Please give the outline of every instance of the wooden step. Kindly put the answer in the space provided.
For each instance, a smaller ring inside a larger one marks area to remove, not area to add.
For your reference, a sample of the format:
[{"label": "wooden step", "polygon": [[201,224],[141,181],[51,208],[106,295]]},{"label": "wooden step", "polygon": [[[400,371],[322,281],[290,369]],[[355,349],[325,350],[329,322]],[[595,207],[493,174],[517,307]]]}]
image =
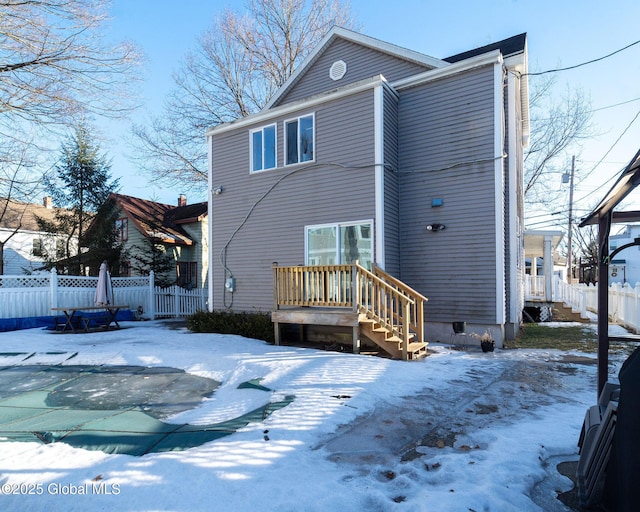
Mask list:
[{"label": "wooden step", "polygon": [[[403,342],[402,338],[395,335],[390,335],[385,341],[393,343],[398,343],[400,347]],[[411,344],[411,341],[416,337],[412,334],[410,334],[409,337],[409,341]]]},{"label": "wooden step", "polygon": [[415,342],[408,345],[408,352],[410,360],[415,360],[423,358],[427,356],[427,349],[428,343],[424,342]]},{"label": "wooden step", "polygon": [[[380,325],[377,321],[368,318],[359,320],[364,334],[367,337],[379,347],[392,356],[403,360],[403,353],[402,346],[404,341],[403,338],[393,333],[388,329]],[[425,356],[427,343],[415,341],[415,333],[409,333],[409,342],[406,357],[410,360],[415,360]]]}]

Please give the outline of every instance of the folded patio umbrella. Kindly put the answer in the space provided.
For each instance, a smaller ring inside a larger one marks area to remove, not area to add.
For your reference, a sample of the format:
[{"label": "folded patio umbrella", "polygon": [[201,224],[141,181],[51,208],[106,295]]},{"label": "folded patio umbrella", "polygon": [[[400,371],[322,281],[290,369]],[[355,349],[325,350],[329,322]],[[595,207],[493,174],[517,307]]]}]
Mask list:
[{"label": "folded patio umbrella", "polygon": [[100,267],[96,292],[94,301],[96,306],[104,306],[113,305],[113,291],[112,289],[110,273],[107,266],[107,262],[104,260]]}]

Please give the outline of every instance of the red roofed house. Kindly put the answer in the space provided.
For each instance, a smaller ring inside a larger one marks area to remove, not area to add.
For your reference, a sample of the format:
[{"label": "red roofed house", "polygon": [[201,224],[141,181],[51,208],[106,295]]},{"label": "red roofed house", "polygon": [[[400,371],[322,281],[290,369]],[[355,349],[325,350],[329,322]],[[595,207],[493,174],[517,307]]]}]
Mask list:
[{"label": "red roofed house", "polygon": [[175,275],[165,275],[166,280],[175,281],[180,286],[187,288],[203,287],[207,284],[208,274],[208,222],[206,202],[187,204],[186,196],[180,195],[176,206],[120,194],[111,194],[120,213],[116,221],[116,229],[130,259],[124,262],[119,275],[134,275],[141,272],[136,271],[132,261],[151,242],[171,256],[175,262]]}]

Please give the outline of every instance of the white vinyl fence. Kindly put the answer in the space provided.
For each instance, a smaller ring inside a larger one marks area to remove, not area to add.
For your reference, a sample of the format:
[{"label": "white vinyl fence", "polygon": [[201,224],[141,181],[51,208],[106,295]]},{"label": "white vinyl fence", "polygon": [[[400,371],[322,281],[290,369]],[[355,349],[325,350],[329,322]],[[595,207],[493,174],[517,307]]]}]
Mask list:
[{"label": "white vinyl fence", "polygon": [[[0,319],[40,317],[53,316],[52,307],[85,307],[93,306],[98,277],[58,275],[55,270],[45,274],[12,276],[0,275]],[[154,286],[154,277],[152,272],[150,276],[136,277],[115,277],[111,278],[114,297],[114,305],[127,305],[133,312],[141,312],[145,318],[168,317],[184,317],[206,308],[207,289],[185,290],[179,287],[161,288]]]},{"label": "white vinyl fence", "polygon": [[207,309],[208,292],[206,288],[196,288],[189,290],[176,286],[172,286],[166,288],[154,287],[155,307],[155,317],[186,317],[198,311],[203,311]]},{"label": "white vinyl fence", "polygon": [[[614,283],[609,286],[608,297],[609,320],[630,330],[636,334],[640,334],[640,283],[636,283],[635,288],[628,284]],[[555,289],[556,294],[555,299],[571,307],[573,311],[580,313],[583,318],[587,318],[587,311],[598,314],[597,285],[575,284],[570,285],[557,279]]]}]

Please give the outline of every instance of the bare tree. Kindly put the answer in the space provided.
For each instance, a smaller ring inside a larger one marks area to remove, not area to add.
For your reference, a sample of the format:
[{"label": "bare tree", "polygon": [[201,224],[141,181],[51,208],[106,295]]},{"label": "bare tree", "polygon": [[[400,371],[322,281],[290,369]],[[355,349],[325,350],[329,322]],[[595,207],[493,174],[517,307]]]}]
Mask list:
[{"label": "bare tree", "polygon": [[0,154],[0,229],[0,268],[0,275],[4,274],[4,254],[5,245],[22,229],[25,224],[33,224],[28,217],[29,204],[22,201],[28,198],[30,199],[37,195],[41,180],[39,174],[33,171],[34,163],[29,154],[29,145],[14,144],[10,146],[5,154]]},{"label": "bare tree", "polygon": [[[56,148],[61,136],[87,116],[94,115],[121,117],[135,107],[135,95],[132,86],[139,76],[135,72],[140,59],[132,44],[107,44],[101,30],[107,19],[108,0],[0,0],[0,198],[13,201],[30,201],[35,195],[43,175],[51,168],[47,152]],[[0,208],[0,223],[4,213]]]},{"label": "bare tree", "polygon": [[100,30],[106,19],[108,0],[0,0],[0,124],[9,137],[19,120],[38,125],[70,125],[78,121],[77,116],[89,112],[116,117],[132,107],[125,93],[135,76],[132,72],[140,59],[131,44],[105,45]]},{"label": "bare tree", "polygon": [[140,164],[154,179],[170,184],[199,186],[207,180],[206,150],[203,134],[207,128],[255,113],[264,107],[276,91],[288,78],[333,25],[353,27],[349,6],[340,0],[247,0],[245,14],[227,10],[215,18],[210,29],[197,40],[196,47],[187,57],[182,67],[174,74],[175,88],[166,103],[165,113],[151,121],[148,126],[137,125],[133,127]]},{"label": "bare tree", "polygon": [[546,77],[532,77],[531,82],[530,112],[531,116],[531,138],[524,158],[525,168],[525,200],[528,206],[541,206],[546,207],[557,202],[559,198],[554,192],[559,190],[558,186],[562,171],[568,171],[566,162],[570,160],[570,151],[577,152],[581,142],[592,135],[590,103],[581,90],[567,88],[563,96],[556,97],[555,80]]},{"label": "bare tree", "polygon": [[[595,284],[598,280],[598,275],[599,249],[597,227],[591,225],[574,231],[577,244],[577,252],[580,256],[580,263],[576,271],[571,269],[574,273],[573,277],[578,278],[580,283],[590,283]],[[574,263],[573,268],[577,267]]]}]

